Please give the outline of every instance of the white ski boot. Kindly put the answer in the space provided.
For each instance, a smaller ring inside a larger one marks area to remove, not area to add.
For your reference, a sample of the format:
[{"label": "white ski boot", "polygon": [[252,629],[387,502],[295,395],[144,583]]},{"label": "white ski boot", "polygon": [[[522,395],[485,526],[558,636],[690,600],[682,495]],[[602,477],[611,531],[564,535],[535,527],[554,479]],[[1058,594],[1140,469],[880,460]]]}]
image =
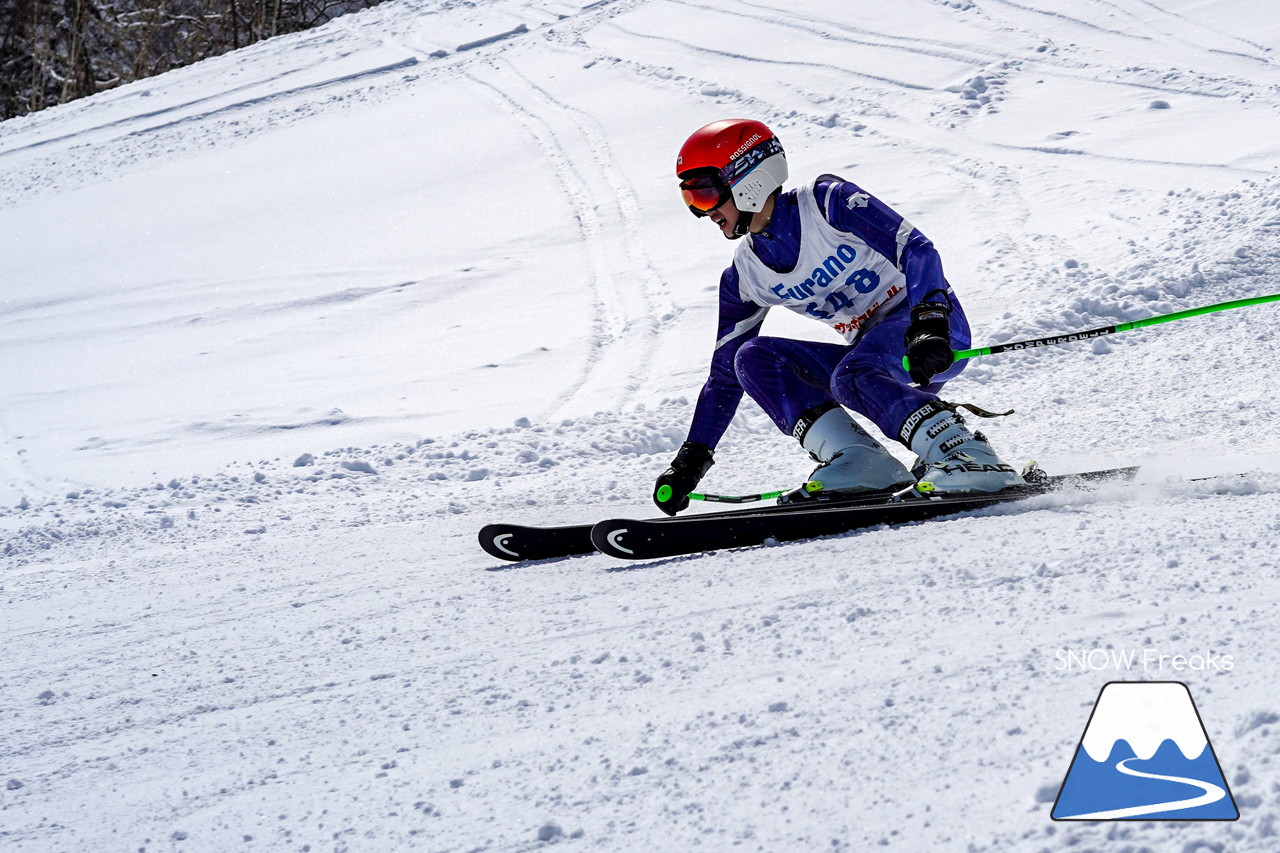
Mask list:
[{"label": "white ski boot", "polygon": [[799,493],[792,493],[793,499],[833,492],[862,492],[900,488],[911,484],[915,479],[904,465],[889,453],[887,449],[855,422],[845,410],[833,404],[830,408],[816,412],[813,418],[802,417],[793,432],[802,445],[819,464]]},{"label": "white ski boot", "polygon": [[920,458],[915,470],[918,477],[915,490],[924,494],[939,493],[988,493],[1023,484],[1024,480],[1012,467],[1000,460],[982,434],[971,432],[957,413],[939,402],[931,402],[910,415],[902,427],[900,438]]}]

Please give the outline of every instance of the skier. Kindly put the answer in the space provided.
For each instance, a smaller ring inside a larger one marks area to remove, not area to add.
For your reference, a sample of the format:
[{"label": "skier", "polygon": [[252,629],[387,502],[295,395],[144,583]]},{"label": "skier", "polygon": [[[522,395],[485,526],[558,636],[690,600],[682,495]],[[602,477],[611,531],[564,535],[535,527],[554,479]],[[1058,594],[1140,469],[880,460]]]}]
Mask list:
[{"label": "skier", "polygon": [[[943,274],[940,257],[930,241],[899,214],[854,184],[827,173],[801,188],[781,192],[789,173],[782,145],[768,126],[752,119],[717,120],[693,133],[679,151],[676,170],[685,203],[695,216],[709,218],[729,240],[742,239],[719,284],[719,329],[708,377],[698,398],[687,440],[655,485],[654,502],[670,516],[688,507],[688,496],[713,463],[713,453],[746,390],[784,433],[794,436],[818,464],[806,485],[783,500],[801,500],[818,492],[852,492],[911,487],[923,493],[993,492],[1024,482],[1017,472],[998,458],[982,434],[971,432],[953,405],[940,401],[936,393],[965,367],[952,352],[970,346],[970,331],[964,312]],[[778,305],[825,322],[845,338],[844,345],[758,336],[765,313]],[[847,408],[864,416],[919,456],[913,474],[849,416]],[[901,365],[906,354],[911,374]]]}]

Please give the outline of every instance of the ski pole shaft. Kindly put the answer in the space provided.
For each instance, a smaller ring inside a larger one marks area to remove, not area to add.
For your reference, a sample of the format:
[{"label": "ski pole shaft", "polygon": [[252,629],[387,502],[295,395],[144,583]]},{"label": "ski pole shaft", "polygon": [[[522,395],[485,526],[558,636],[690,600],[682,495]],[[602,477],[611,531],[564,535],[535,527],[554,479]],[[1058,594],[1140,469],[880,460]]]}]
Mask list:
[{"label": "ski pole shaft", "polygon": [[[773,491],[747,495],[721,495],[692,492],[687,494],[688,499],[695,501],[726,503],[748,503],[775,499],[783,495],[785,491]],[[664,485],[657,490],[656,497],[663,504],[673,499],[674,493],[669,485]]]},{"label": "ski pole shaft", "polygon": [[[1280,301],[1280,293],[1263,296],[1234,300],[1109,326],[979,348],[954,351],[955,361],[969,358],[1012,351],[1018,351],[1074,342],[1090,339],[1216,312],[1271,302]],[[902,362],[904,370],[909,371],[909,361],[905,355]]]},{"label": "ski pole shaft", "polygon": [[692,492],[688,494],[689,500],[724,503],[745,503],[772,500],[781,496],[786,492],[780,491],[775,491],[749,495],[721,495]]}]

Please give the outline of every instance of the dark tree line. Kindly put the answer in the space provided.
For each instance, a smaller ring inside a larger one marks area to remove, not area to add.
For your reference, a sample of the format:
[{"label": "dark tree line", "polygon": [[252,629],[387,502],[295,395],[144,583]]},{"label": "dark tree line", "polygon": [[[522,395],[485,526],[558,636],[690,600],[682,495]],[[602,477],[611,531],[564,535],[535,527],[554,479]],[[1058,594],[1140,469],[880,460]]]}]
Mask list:
[{"label": "dark tree line", "polygon": [[21,115],[151,76],[270,37],[317,26],[345,13],[375,5],[381,0],[0,0],[0,120]]}]

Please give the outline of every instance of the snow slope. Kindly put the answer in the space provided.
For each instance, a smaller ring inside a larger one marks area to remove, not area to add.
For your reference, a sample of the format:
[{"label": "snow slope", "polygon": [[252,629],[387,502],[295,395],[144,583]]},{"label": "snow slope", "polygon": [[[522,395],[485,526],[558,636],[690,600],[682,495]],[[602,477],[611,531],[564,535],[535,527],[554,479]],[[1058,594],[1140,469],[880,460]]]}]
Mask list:
[{"label": "snow slope", "polygon": [[[600,557],[498,566],[475,546],[486,521],[572,522],[647,513],[650,484],[682,439],[714,336],[714,286],[732,248],[680,207],[671,176],[673,152],[694,127],[731,114],[764,118],[783,138],[796,179],[838,171],[885,199],[936,241],[982,342],[1054,333],[1275,291],[1280,267],[1280,25],[1263,0],[909,0],[887,5],[697,0],[402,0],[79,102],[0,124],[0,604],[0,842],[6,850],[524,850],[554,843],[598,850],[1276,850],[1279,846],[1280,446],[1275,425],[1276,306],[1245,309],[1068,347],[974,360],[949,396],[1019,413],[985,427],[1004,456],[1059,471],[1141,461],[1143,488],[1060,496],[907,528],[632,565]],[[1242,812],[1235,823],[1053,824],[1048,814],[1101,685],[1126,677],[1186,681]],[[747,402],[704,485],[728,493],[789,485],[808,474],[808,461]],[[1231,656],[1231,668],[1060,669],[1060,649]],[[765,332],[826,340],[820,325],[771,315]],[[1187,482],[1187,476],[1245,471],[1229,481]]]}]

